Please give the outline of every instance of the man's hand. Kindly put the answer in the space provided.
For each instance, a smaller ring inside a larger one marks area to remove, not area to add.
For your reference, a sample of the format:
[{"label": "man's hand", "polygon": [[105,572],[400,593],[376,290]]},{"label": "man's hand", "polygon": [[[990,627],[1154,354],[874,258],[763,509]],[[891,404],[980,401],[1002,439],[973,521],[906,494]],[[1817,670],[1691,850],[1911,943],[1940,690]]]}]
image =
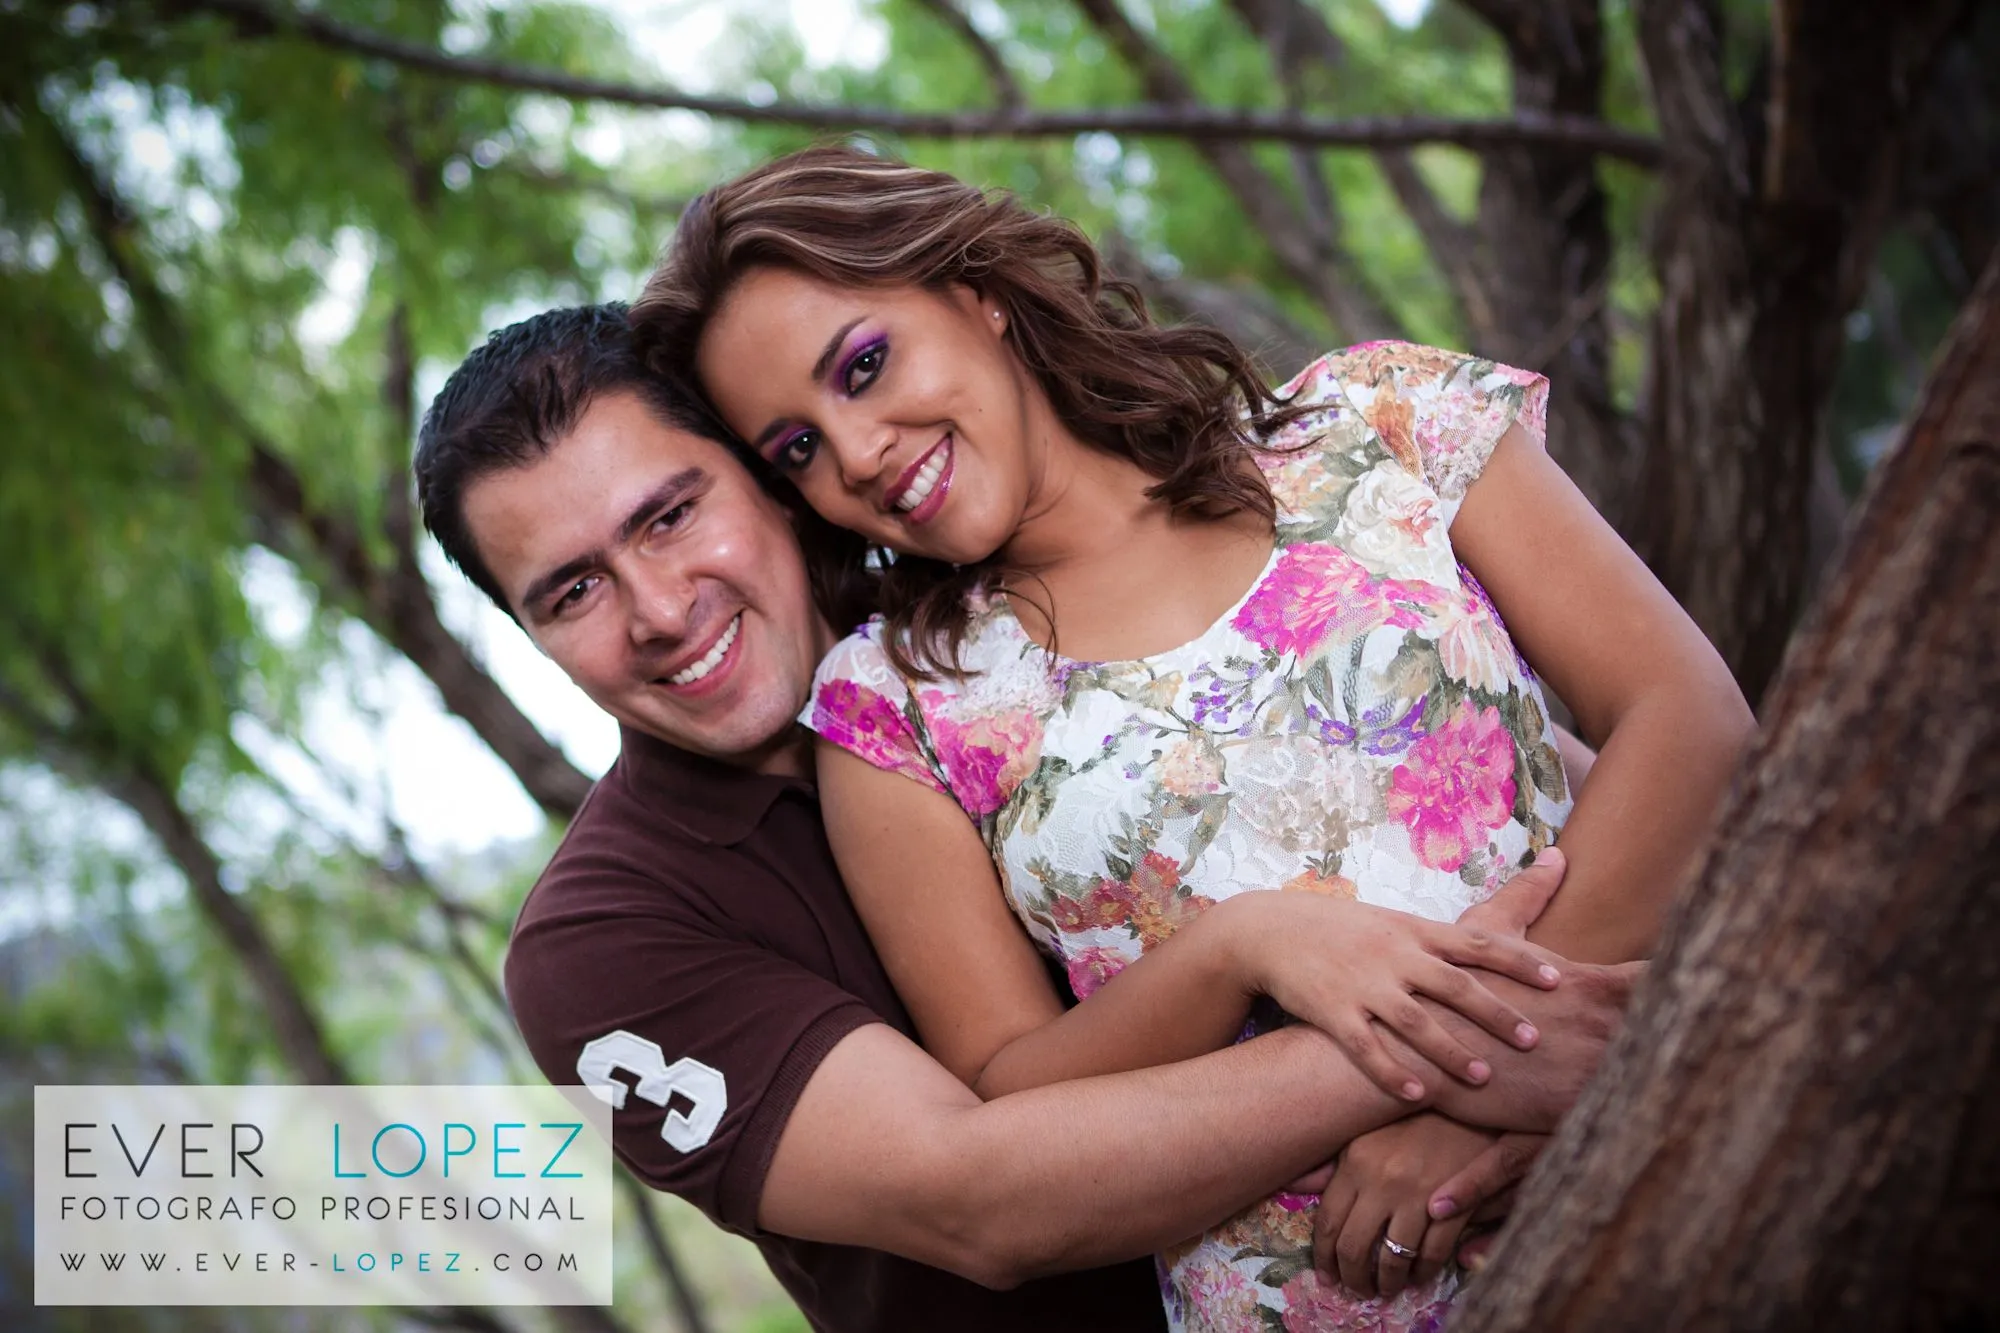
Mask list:
[{"label": "man's hand", "polygon": [[1535,1052],[1513,1051],[1442,1012],[1439,1018],[1467,1041],[1479,1043],[1494,1075],[1486,1086],[1473,1089],[1445,1079],[1435,1091],[1430,1106],[1462,1122],[1498,1130],[1547,1134],[1570,1108],[1596,1070],[1607,1044],[1618,1030],[1634,984],[1645,970],[1642,962],[1607,967],[1564,962],[1562,986],[1546,993],[1491,977],[1486,984],[1521,1007],[1542,1034]]},{"label": "man's hand", "polygon": [[1450,1260],[1473,1210],[1469,1209],[1435,1219],[1426,1208],[1442,1181],[1461,1179],[1472,1166],[1486,1159],[1495,1143],[1495,1134],[1425,1112],[1356,1139],[1343,1153],[1333,1177],[1323,1192],[1315,1228],[1314,1259],[1317,1268],[1363,1297],[1393,1297],[1407,1286],[1433,1280]]},{"label": "man's hand", "polygon": [[[1561,972],[1562,983],[1552,991],[1526,987],[1499,975],[1483,977],[1487,988],[1522,1011],[1541,1033],[1536,1051],[1526,1054],[1494,1041],[1448,1011],[1437,1010],[1441,1023],[1467,1043],[1476,1045],[1494,1074],[1488,1086],[1472,1090],[1446,1080],[1436,1088],[1430,1105],[1457,1120],[1494,1129],[1546,1134],[1569,1108],[1595,1070],[1606,1044],[1619,1028],[1633,987],[1645,971],[1643,962],[1604,966],[1578,963],[1548,955]],[[1562,853],[1552,846],[1489,901],[1467,913],[1460,921],[1503,936],[1526,927],[1524,916],[1544,894],[1546,877],[1560,878],[1565,863]],[[1517,895],[1516,885],[1531,880],[1531,891]]]}]

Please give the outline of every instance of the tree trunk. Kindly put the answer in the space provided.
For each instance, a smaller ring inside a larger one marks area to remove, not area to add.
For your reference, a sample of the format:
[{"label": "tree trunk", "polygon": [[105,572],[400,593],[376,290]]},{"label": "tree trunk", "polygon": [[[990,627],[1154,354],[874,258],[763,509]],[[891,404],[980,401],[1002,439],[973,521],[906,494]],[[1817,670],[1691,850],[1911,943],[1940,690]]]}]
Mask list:
[{"label": "tree trunk", "polygon": [[2000,1222],[2000,903],[1991,854],[2000,841],[2000,459],[2000,261],[1992,263],[1954,329],[1903,444],[1880,468],[1821,608],[1800,636],[1772,699],[1772,717],[1605,1065],[1531,1177],[1491,1267],[1458,1314],[1453,1333],[1578,1329],[1878,1330],[1995,1327],[2000,1294],[1986,1270]]},{"label": "tree trunk", "polygon": [[1891,211],[1913,117],[1933,60],[1964,7],[1959,0],[1910,0],[1891,6],[1789,1],[1773,6],[1768,92],[1748,127],[1726,88],[1721,16],[1714,0],[1645,0],[1638,6],[1639,34],[1668,156],[1654,229],[1660,295],[1649,354],[1646,446],[1640,493],[1646,506],[1630,528],[1655,571],[1713,640],[1754,705],[1771,680],[1802,604],[1809,575],[1809,499],[1824,407],[1838,367],[1844,316],[1857,304]]}]

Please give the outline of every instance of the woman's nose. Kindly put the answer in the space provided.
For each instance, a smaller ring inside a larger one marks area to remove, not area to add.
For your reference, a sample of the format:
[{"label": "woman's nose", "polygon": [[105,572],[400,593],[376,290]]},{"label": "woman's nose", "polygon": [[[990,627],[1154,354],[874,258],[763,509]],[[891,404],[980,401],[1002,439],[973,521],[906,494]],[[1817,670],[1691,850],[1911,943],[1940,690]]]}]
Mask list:
[{"label": "woman's nose", "polygon": [[895,434],[887,429],[871,432],[851,432],[844,435],[843,440],[831,441],[843,480],[850,489],[860,489],[874,483],[881,475],[895,445]]}]

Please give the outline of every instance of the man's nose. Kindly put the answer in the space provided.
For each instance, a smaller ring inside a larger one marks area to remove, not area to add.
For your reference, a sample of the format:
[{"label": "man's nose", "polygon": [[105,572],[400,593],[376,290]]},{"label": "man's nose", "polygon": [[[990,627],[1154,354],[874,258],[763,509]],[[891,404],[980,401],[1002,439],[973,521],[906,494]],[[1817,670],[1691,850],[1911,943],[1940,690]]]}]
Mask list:
[{"label": "man's nose", "polygon": [[694,582],[675,571],[647,570],[627,579],[628,617],[633,641],[640,644],[661,640],[678,640],[690,630],[690,616],[696,597]]}]

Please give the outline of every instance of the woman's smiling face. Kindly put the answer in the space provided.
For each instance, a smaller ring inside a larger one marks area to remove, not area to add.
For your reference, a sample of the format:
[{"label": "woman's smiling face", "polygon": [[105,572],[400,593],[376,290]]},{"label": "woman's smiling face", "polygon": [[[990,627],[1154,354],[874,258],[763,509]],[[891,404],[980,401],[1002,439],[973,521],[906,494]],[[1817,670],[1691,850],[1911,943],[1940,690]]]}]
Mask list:
[{"label": "woman's smiling face", "polygon": [[761,268],[747,273],[727,295],[701,337],[696,368],[712,400],[734,432],[791,478],[805,498],[822,516],[897,551],[967,565],[1004,547],[1027,512],[1042,462],[1046,398],[1005,340],[1006,314],[962,285],[940,293],[917,287],[857,288],[836,285],[789,269]]}]

